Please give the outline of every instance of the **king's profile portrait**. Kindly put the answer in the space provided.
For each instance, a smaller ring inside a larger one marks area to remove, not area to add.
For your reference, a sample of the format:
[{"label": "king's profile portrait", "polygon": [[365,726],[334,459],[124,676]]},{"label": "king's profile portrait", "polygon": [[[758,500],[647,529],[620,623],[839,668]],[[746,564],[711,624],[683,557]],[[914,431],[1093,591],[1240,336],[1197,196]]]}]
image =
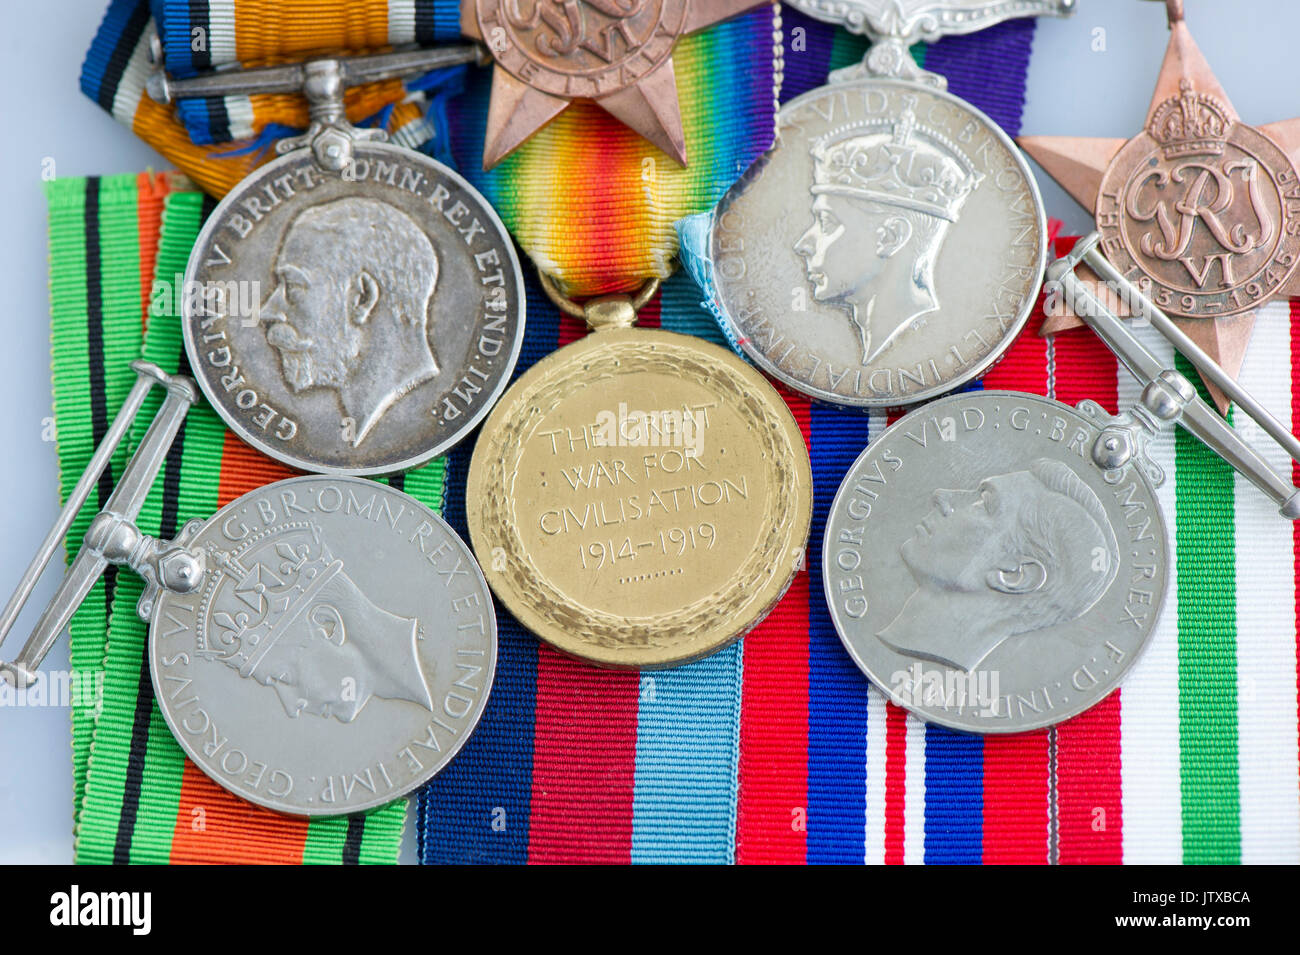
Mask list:
[{"label": "king's profile portrait", "polygon": [[210,619],[200,633],[198,656],[224,664],[244,678],[274,689],[290,718],[306,714],[352,722],[373,697],[405,701],[433,711],[426,675],[418,657],[419,620],[378,607],[354,582],[313,525],[301,525],[268,535],[268,543],[239,556],[221,554],[217,560],[222,578],[216,588]]},{"label": "king's profile portrait", "polygon": [[1120,553],[1115,531],[1096,493],[1066,463],[1038,458],[1026,469],[987,476],[972,489],[936,489],[930,510],[900,547],[900,557],[917,585],[892,622],[876,635],[884,644],[907,655],[971,671],[1007,639],[1079,619],[1092,608],[1117,578]]},{"label": "king's profile portrait", "polygon": [[388,203],[373,199],[348,197],[309,207],[289,223],[272,266],[275,282],[272,293],[260,307],[260,317],[266,340],[278,355],[285,384],[295,394],[318,388],[335,390],[343,414],[353,425],[344,431],[353,445],[360,447],[386,412],[401,398],[438,374],[439,366],[430,338],[431,309],[439,275],[439,260],[432,242],[410,215]]},{"label": "king's profile portrait", "polygon": [[936,264],[951,226],[958,221],[963,207],[983,178],[963,151],[940,133],[918,123],[910,107],[896,119],[871,120],[838,128],[813,143],[812,222],[793,247],[802,259],[814,299],[846,310],[858,339],[861,364],[872,364],[912,327],[941,306],[935,282]]}]

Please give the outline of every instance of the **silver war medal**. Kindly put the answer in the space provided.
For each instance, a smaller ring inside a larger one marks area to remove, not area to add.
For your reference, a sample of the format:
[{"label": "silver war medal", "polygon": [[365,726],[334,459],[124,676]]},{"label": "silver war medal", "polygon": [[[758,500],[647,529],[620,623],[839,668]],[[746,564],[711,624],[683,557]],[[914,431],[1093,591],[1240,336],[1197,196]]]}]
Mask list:
[{"label": "silver war medal", "polygon": [[990,118],[946,90],[943,77],[917,69],[906,47],[917,41],[981,28],[1013,16],[1068,12],[1072,3],[941,2],[897,1],[809,2],[793,4],[805,12],[871,35],[875,42],[864,64],[834,73],[829,84],[794,99],[780,110],[777,145],[730,190],[712,214],[706,252],[712,264],[713,305],[733,341],[760,367],[793,388],[830,403],[863,408],[907,405],[946,393],[988,371],[1021,330],[1036,301],[1046,260],[1046,219],[1035,181],[1021,152]]},{"label": "silver war medal", "polygon": [[1093,234],[1050,268],[1049,278],[1071,310],[1091,327],[1144,387],[1139,405],[1114,418],[1090,400],[1075,408],[1038,396],[1007,392],[975,392],[946,397],[911,412],[874,441],[851,468],[832,506],[822,554],[827,603],[842,641],[863,672],[895,701],[930,722],[979,733],[1017,732],[1049,726],[1082,712],[1108,696],[1141,654],[1158,619],[1170,578],[1166,528],[1155,491],[1165,475],[1145,451],[1152,435],[1175,422],[1205,443],[1278,504],[1282,517],[1300,519],[1300,492],[1201,398],[1184,376],[1162,364],[1097,293],[1096,277],[1106,281],[1293,458],[1300,461],[1300,442],[1104,259]]},{"label": "silver war medal", "polygon": [[0,666],[0,678],[24,688],[38,678],[37,668],[107,565],[127,565],[147,582],[136,611],[150,624],[148,654],[155,695],[163,717],[187,755],[217,783],[246,800],[281,812],[311,816],[365,811],[412,792],[444,767],[470,736],[486,704],[494,673],[497,641],[494,609],[485,579],[467,546],[440,517],[409,495],[379,483],[354,477],[300,476],[245,493],[206,520],[189,520],[173,541],[144,535],[134,523],[197,390],[189,380],[136,361],[137,383],[0,618],[1,643],[153,385],[163,385],[167,397],[101,512],[92,520],[74,562],[17,658]]},{"label": "silver war medal", "polygon": [[342,113],[344,87],[476,59],[479,48],[447,48],[298,64],[174,81],[157,74],[150,90],[159,98],[301,91],[309,101],[312,125],[304,135],[279,142],[281,157],[254,171],[218,205],[200,233],[186,271],[181,321],[191,367],[206,397],[233,431],[251,446],[297,469],[327,474],[386,474],[413,468],[451,449],[483,419],[508,382],[522,343],[525,305],[522,275],[512,241],[488,202],[459,174],[418,152],[386,143],[382,130],[353,128]]}]

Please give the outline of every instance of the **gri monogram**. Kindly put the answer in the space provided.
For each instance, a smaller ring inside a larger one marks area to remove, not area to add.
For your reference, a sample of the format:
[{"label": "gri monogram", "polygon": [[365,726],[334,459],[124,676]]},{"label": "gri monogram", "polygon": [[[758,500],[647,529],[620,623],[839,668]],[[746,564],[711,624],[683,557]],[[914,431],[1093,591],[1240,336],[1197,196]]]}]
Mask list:
[{"label": "gri monogram", "polygon": [[[1125,211],[1132,220],[1143,223],[1154,222],[1158,230],[1145,232],[1138,243],[1144,255],[1169,262],[1177,261],[1183,264],[1198,288],[1204,289],[1215,261],[1221,265],[1224,287],[1236,284],[1232,263],[1233,256],[1249,254],[1267,246],[1275,237],[1276,225],[1260,192],[1260,168],[1254,159],[1229,160],[1220,164],[1192,161],[1181,164],[1170,172],[1163,169],[1153,170],[1138,180],[1128,197]],[[1197,257],[1189,254],[1197,221],[1203,223],[1223,251]],[[1233,208],[1239,182],[1247,187],[1253,220],[1248,226]],[[1159,200],[1148,207],[1143,205],[1143,193],[1148,184],[1163,192],[1173,186],[1184,186],[1180,195]],[[1233,210],[1225,221],[1224,214]]]}]

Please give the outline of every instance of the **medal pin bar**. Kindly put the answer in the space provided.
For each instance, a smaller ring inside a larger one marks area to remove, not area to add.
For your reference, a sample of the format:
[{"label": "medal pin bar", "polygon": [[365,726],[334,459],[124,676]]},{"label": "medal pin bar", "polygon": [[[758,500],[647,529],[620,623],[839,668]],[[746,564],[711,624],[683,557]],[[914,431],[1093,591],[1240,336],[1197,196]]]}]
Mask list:
[{"label": "medal pin bar", "polygon": [[[1047,269],[1047,288],[1100,337],[1143,388],[1138,402],[1114,417],[1092,399],[1075,407],[1025,394],[997,391],[954,393],[915,410],[872,441],[845,477],[828,516],[823,559],[827,600],[837,632],[860,669],[898,703],[928,721],[971,733],[1016,733],[1058,724],[1101,702],[1121,681],[1148,644],[1169,587],[1167,532],[1155,490],[1166,476],[1149,451],[1149,444],[1165,425],[1180,424],[1266,494],[1289,520],[1300,518],[1300,490],[1201,398],[1187,377],[1157,357],[1116,312],[1119,303],[1151,325],[1294,459],[1300,460],[1300,442],[1100,253],[1100,235],[1092,234]],[[1000,676],[995,696],[930,696],[918,676],[897,682],[919,660],[937,661],[940,680]],[[1020,529],[1054,506],[1054,532],[1027,546]],[[952,553],[974,581],[987,566],[984,582],[950,588]],[[891,482],[886,475],[907,466],[919,491]],[[952,421],[950,438],[925,442],[926,428]],[[1008,642],[1008,636],[1034,635],[1051,654]],[[1054,422],[1050,427],[1031,427],[1034,416]],[[986,566],[988,552],[1001,556]]]},{"label": "medal pin bar", "polygon": [[133,525],[190,406],[199,399],[197,390],[189,377],[168,375],[154,364],[137,360],[131,364],[138,377],[127,398],[0,616],[0,645],[5,640],[41,576],[80,511],[154,385],[165,387],[166,395],[145,436],[102,509],[90,525],[79,552],[18,656],[9,664],[0,660],[0,678],[21,690],[36,679],[36,671],[84,599],[109,564],[129,566],[148,582],[137,609],[147,621],[159,591],[165,589],[184,594],[192,593],[203,581],[204,557],[201,551],[191,550],[188,544],[203,522],[188,521],[174,541],[161,540],[143,534]]},{"label": "medal pin bar", "polygon": [[178,99],[243,95],[302,93],[309,102],[311,126],[303,136],[282,140],[275,146],[280,155],[309,144],[324,169],[343,170],[351,159],[353,141],[384,140],[388,135],[381,129],[358,129],[346,121],[343,94],[346,88],[418,75],[438,69],[464,64],[484,65],[491,61],[484,47],[473,45],[410,49],[370,55],[317,59],[287,65],[239,70],[220,70],[203,76],[173,80],[160,68],[148,80],[147,91],[158,103],[169,104]]},{"label": "medal pin bar", "polygon": [[[145,534],[136,523],[198,390],[188,377],[167,374],[151,363],[136,361],[138,380],[0,617],[1,643],[155,384],[165,387],[167,395],[102,510],[90,522],[80,550],[17,659],[0,663],[0,677],[20,691],[32,685],[42,662],[108,564],[131,567],[146,583],[135,610],[149,625],[147,660],[160,713],[185,754],[217,784],[251,803],[292,815],[325,816],[368,811],[413,791],[438,772],[471,734],[488,699],[496,652],[496,629],[486,584],[467,547],[438,515],[404,492],[356,477],[297,476],[250,491],[206,519],[188,519],[172,541]],[[336,793],[331,782],[341,761],[373,765],[434,726],[442,727],[438,760],[383,767],[381,785]],[[430,683],[447,693],[452,659],[472,658],[490,675],[452,723],[433,714]],[[271,774],[230,772],[222,757],[202,744],[208,727],[217,725],[274,770]],[[374,563],[419,568],[409,583],[412,597],[390,612],[393,594],[375,586]],[[348,665],[359,694],[337,696],[335,687],[295,668],[304,648],[316,666]],[[367,733],[348,732],[363,707],[383,705],[387,715]],[[372,507],[407,518],[416,533],[366,519]],[[430,552],[454,570],[415,560],[428,537]],[[458,592],[433,585],[438,573],[456,573]],[[320,745],[321,722],[332,728],[329,745]],[[275,688],[246,699],[246,685]],[[374,495],[354,508],[343,504],[369,492]],[[158,692],[162,686],[185,686],[186,694]]]},{"label": "medal pin bar", "polygon": [[[1100,234],[1094,233],[1081,240],[1070,253],[1054,262],[1048,269],[1048,282],[1059,284],[1064,300],[1073,312],[1098,335],[1145,388],[1142,405],[1128,414],[1129,424],[1115,423],[1106,429],[1092,451],[1095,462],[1106,469],[1119,469],[1141,453],[1141,444],[1163,424],[1177,422],[1222,457],[1279,505],[1281,514],[1291,520],[1300,519],[1300,492],[1203,400],[1184,376],[1162,364],[1077,270],[1082,266],[1090,269],[1138,315],[1145,319],[1210,381],[1219,388],[1294,459],[1300,462],[1300,441],[1104,257],[1099,248]],[[1159,484],[1163,477],[1157,470],[1151,477]],[[1155,465],[1146,460],[1148,472]]]}]

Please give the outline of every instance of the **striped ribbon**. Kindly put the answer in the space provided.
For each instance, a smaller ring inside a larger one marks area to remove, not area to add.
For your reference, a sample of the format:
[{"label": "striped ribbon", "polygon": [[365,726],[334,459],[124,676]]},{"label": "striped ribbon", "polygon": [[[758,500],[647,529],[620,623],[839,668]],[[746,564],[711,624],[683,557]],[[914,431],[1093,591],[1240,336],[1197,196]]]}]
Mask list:
[{"label": "striped ribbon", "polygon": [[[311,820],[286,817],[252,806],[221,789],[185,759],[157,710],[145,655],[147,627],[134,612],[143,584],[134,574],[109,574],[76,616],[72,630],[74,666],[103,682],[99,705],[73,712],[74,756],[77,761],[76,859],[80,862],[395,862],[407,806],[404,799],[367,815]],[[66,493],[131,382],[128,360],[141,355],[171,372],[188,371],[175,304],[189,253],[211,201],[194,191],[171,191],[169,179],[144,177],[56,181],[49,188],[54,381],[61,475]],[[292,473],[233,438],[206,404],[192,409],[136,522],[145,532],[170,538],[187,518],[207,516],[242,494]],[[433,508],[442,506],[444,468],[437,462],[391,481]],[[155,391],[132,427],[131,441],[137,443],[162,397]],[[121,454],[99,488],[101,504],[124,461]],[[153,295],[146,328],[142,337],[143,304]],[[92,512],[89,508],[77,525],[82,533]]]},{"label": "striped ribbon", "polygon": [[[225,52],[245,49],[234,40],[232,0],[112,0],[81,69],[81,90],[185,173],[210,195],[220,198],[257,166],[273,157],[273,140],[306,126],[306,109],[300,96],[213,97],[186,101],[174,107],[155,102],[146,94],[146,81],[155,68],[149,62],[150,39],[161,36],[170,38],[165,53],[169,71],[182,75],[234,62]],[[300,44],[313,35],[320,37],[316,52],[364,52],[375,36],[372,24],[379,10],[425,7],[424,0],[404,3],[400,0],[351,0],[338,20],[320,3],[239,3],[252,17],[241,18],[240,24],[269,23],[271,32],[257,31],[248,48],[247,65],[260,65],[292,57],[291,46],[275,52],[274,37]],[[350,90],[345,97],[348,118],[356,124],[381,123],[396,142],[411,148],[424,148],[434,134],[424,117],[426,94],[414,94],[395,80]],[[395,21],[388,43],[405,42],[408,30]],[[211,144],[258,137],[241,148],[222,149]],[[448,38],[445,15],[439,15],[436,40]],[[357,33],[340,33],[340,22]],[[431,84],[430,76],[408,85]],[[348,43],[339,42],[340,36],[356,37]],[[353,9],[369,11],[362,15],[350,15]]]},{"label": "striped ribbon", "polygon": [[[743,650],[735,645],[697,663],[652,675],[599,670],[541,646],[498,604],[502,646],[493,693],[477,732],[456,760],[420,796],[419,833],[422,861],[727,861],[735,857],[735,806]],[[629,289],[650,275],[669,276],[677,247],[672,225],[681,216],[708,208],[773,140],[775,103],[775,11],[765,8],[680,41],[674,54],[690,167],[684,171],[590,103],[574,105],[489,174],[480,170],[489,83],[485,76],[471,77],[465,94],[448,103],[452,159],[491,200],[526,252],[577,296]],[[639,316],[639,324],[721,340],[717,328],[698,305],[698,293],[686,278],[677,275]],[[581,324],[561,315],[529,279],[529,324],[518,371],[586,333]],[[449,481],[459,487],[473,450],[463,446],[448,459]],[[465,534],[463,506],[453,495],[447,518]]]},{"label": "striped ribbon", "polygon": [[[128,364],[140,355],[156,250],[156,239],[164,199],[172,187],[169,177],[142,175],[93,180],[57,180],[47,184],[51,262],[51,345],[54,355],[52,383],[58,438],[61,498],[66,500],[136,377]],[[72,712],[74,814],[79,814],[85,786],[86,766],[100,699],[97,691],[103,668],[105,634],[117,569],[110,568],[84,601],[70,623],[71,663],[74,685],[90,692],[74,693]],[[97,487],[96,506],[79,515],[68,533],[68,556],[75,554],[94,512],[105,504],[128,453],[125,443],[114,457]]]},{"label": "striped ribbon", "polygon": [[[709,207],[771,142],[774,134],[776,12],[767,7],[680,41],[674,60],[690,167],[683,169],[629,129],[590,103],[577,103],[489,174],[480,168],[491,71],[450,71],[411,101],[398,81],[374,84],[348,92],[348,114],[356,123],[398,103],[386,125],[400,143],[434,152],[457,165],[491,201],[526,252],[579,297],[633,289],[650,276],[668,277],[677,251],[674,221]],[[247,66],[329,52],[361,52],[412,41],[429,43],[459,40],[459,3],[454,0],[336,0],[327,4],[257,0],[153,0],[152,9],[170,73],[181,77],[237,63]],[[154,103],[144,92],[151,21],[149,0],[114,0],[83,67],[82,89],[213,195],[220,197],[268,155],[270,141],[306,124],[305,104],[296,96],[213,97],[183,101],[174,109]],[[256,146],[218,154],[208,144],[251,138]],[[452,125],[462,136],[450,144],[432,141],[434,130]],[[432,84],[426,76],[407,85],[422,90]],[[464,96],[447,99],[464,82],[470,87]]]},{"label": "striped ribbon", "polygon": [[[819,562],[812,560],[770,617],[738,646],[676,671],[640,675],[595,671],[538,645],[501,611],[504,651],[489,712],[465,751],[421,796],[418,819],[423,862],[645,861],[1022,863],[1300,861],[1300,757],[1297,750],[1297,592],[1291,570],[1300,568],[1300,537],[1262,496],[1182,431],[1161,436],[1153,450],[1171,478],[1160,492],[1178,560],[1178,579],[1150,647],[1121,690],[1085,715],[1053,729],[1003,738],[966,736],[914,720],[868,684],[841,648],[823,601]],[[1049,395],[1069,404],[1090,397],[1113,411],[1136,402],[1138,388],[1099,341],[1084,329],[1042,340],[1041,312],[981,386]],[[952,90],[1017,132],[1033,22],[1019,21],[915,51],[926,67],[949,75]],[[811,449],[814,472],[813,555],[817,555],[833,493],[862,447],[890,422],[883,416],[838,411],[786,394]],[[1280,416],[1300,423],[1300,338],[1279,315],[1265,315],[1241,377]],[[786,98],[822,82],[827,70],[859,59],[861,42],[786,10]],[[651,321],[718,340],[691,284],[678,276],[648,312]],[[533,290],[524,367],[579,332]],[[470,453],[463,448],[449,460],[449,482],[456,485]],[[1173,351],[1148,329],[1141,333],[1170,362]],[[463,527],[462,504],[452,496],[448,516]]]},{"label": "striped ribbon", "polygon": [[[422,861],[1040,862],[1294,862],[1300,859],[1300,762],[1297,727],[1300,531],[1279,518],[1267,500],[1181,431],[1159,437],[1153,451],[1170,478],[1160,492],[1179,573],[1150,646],[1121,691],[1085,715],[1053,730],[1012,737],[966,737],[915,721],[868,685],[842,650],[824,606],[818,562],[813,560],[769,619],[740,644],[688,667],[646,675],[595,671],[540,646],[501,610],[501,657],[493,694],[480,727],[460,756],[420,795],[418,825]],[[1089,396],[1112,409],[1135,402],[1138,388],[1097,340],[1081,329],[1046,341],[1037,337],[1041,314],[985,380],[984,386],[1025,390],[1072,403]],[[918,51],[926,66],[950,75],[952,89],[1016,132],[1033,23],[1021,20]],[[847,414],[787,396],[813,452],[815,518],[811,553],[817,554],[830,499],[858,450],[888,423],[882,416]],[[1280,417],[1300,425],[1300,341],[1282,305],[1264,310],[1241,381]],[[858,59],[860,43],[786,9],[785,97],[821,83],[827,69]],[[677,276],[643,315],[647,323],[715,338],[693,284]],[[520,371],[581,331],[530,286],[530,319]],[[448,485],[461,487],[470,451],[464,447],[446,459]],[[455,491],[446,498],[446,516],[464,533],[463,496]],[[1172,362],[1172,350],[1147,329],[1148,345]]]},{"label": "striped ribbon", "polygon": [[[248,67],[338,53],[359,54],[411,43],[430,45],[460,41],[459,3],[440,0],[335,0],[329,3],[258,0],[153,0],[150,4],[164,51],[164,61],[170,76],[183,78],[238,64]],[[177,115],[194,143],[205,144],[251,139],[266,129],[301,128],[307,125],[307,108],[301,96],[259,95],[198,98],[177,103]],[[409,89],[427,82],[424,77],[407,84],[392,80],[350,90],[345,97],[349,116],[371,117],[390,104],[402,102]]]}]

